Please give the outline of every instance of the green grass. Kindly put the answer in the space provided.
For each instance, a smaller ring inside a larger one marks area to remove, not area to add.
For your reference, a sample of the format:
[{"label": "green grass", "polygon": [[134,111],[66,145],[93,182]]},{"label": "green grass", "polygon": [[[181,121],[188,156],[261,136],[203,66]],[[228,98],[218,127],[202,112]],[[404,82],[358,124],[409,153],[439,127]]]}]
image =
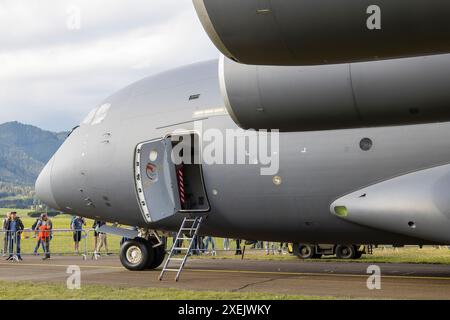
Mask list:
[{"label": "green grass", "polygon": [[4,208],[0,208],[0,215],[2,222],[7,212],[9,212],[14,211],[18,213],[18,215],[22,218],[27,217],[27,213],[31,211],[30,209],[14,209]]},{"label": "green grass", "polygon": [[109,286],[89,285],[82,286],[81,290],[68,290],[66,286],[61,284],[45,284],[25,282],[0,282],[0,298],[3,300],[100,300],[326,300],[337,299],[330,297],[323,297],[292,295],[284,295],[265,293],[243,293],[211,291],[192,291],[173,289],[143,288],[122,288]]},{"label": "green grass", "polygon": [[[350,262],[369,263],[402,263],[425,264],[450,264],[450,250],[446,247],[440,247],[442,248],[426,247],[421,249],[417,247],[408,247],[395,249],[391,248],[381,249],[383,248],[374,249],[373,255],[363,255],[361,259],[351,260],[341,260],[332,256],[319,259],[301,260],[306,263],[311,262],[339,262],[346,263]],[[274,254],[276,255],[267,255],[263,252],[250,251],[245,253],[245,259],[281,261],[299,261],[297,257],[288,254],[284,255]],[[214,259],[241,259],[241,256],[236,256],[230,253],[227,253],[212,257]],[[211,258],[210,256],[202,256],[199,258]]]},{"label": "green grass", "polygon": [[442,248],[426,247],[421,249],[417,247],[408,247],[395,249],[393,248],[388,248],[384,249],[379,248],[375,250],[373,255],[367,255],[363,256],[360,262],[387,263],[406,263],[429,264],[450,264],[450,250],[446,246],[440,247]]}]

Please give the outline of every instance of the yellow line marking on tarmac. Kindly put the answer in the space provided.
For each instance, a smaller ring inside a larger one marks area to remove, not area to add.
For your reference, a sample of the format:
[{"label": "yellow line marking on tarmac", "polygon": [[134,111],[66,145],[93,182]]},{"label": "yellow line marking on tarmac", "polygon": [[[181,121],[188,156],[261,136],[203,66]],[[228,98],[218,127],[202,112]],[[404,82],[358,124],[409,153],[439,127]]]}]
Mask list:
[{"label": "yellow line marking on tarmac", "polygon": [[[64,265],[56,264],[46,264],[40,263],[42,264],[36,263],[31,264],[23,263],[0,263],[0,265],[17,266],[27,266],[46,267],[62,267],[66,268],[70,265],[68,264]],[[126,270],[122,267],[116,266],[110,266],[100,265],[96,266],[90,265],[82,265],[81,263],[80,268],[94,268],[101,269],[99,268],[108,269],[119,269]],[[74,264],[69,264],[72,265]]]},{"label": "yellow line marking on tarmac", "polygon": [[[266,275],[280,275],[303,276],[318,276],[341,277],[352,277],[367,278],[371,274],[349,274],[327,273],[312,273],[290,272],[261,271],[243,270],[233,270],[211,269],[192,269],[186,268],[185,271],[194,272],[223,273],[232,273]],[[401,279],[433,280],[443,280],[450,281],[450,277],[417,276],[387,275],[382,275],[382,278]],[[48,264],[31,264],[19,263],[15,264],[9,263],[0,263],[0,265],[17,266],[47,267],[61,267],[66,268],[70,265]],[[126,271],[125,267],[115,266],[101,265],[97,266],[91,265],[80,265],[80,268],[109,269],[113,269]],[[153,270],[160,272],[159,268],[158,270]]]}]

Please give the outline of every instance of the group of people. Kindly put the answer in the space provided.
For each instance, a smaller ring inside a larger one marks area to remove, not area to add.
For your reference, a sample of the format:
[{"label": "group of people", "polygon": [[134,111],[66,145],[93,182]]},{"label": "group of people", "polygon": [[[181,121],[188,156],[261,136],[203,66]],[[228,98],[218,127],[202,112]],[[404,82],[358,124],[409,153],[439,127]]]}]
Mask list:
[{"label": "group of people", "polygon": [[[109,254],[107,238],[107,234],[103,232],[98,231],[101,227],[105,225],[106,223],[102,221],[96,220],[93,224],[92,229],[94,229],[94,252],[93,254],[94,258],[98,258],[102,249],[105,248],[107,254]],[[80,216],[76,216],[72,218],[70,227],[73,232],[74,248],[75,254],[78,255],[79,253],[79,246],[81,241],[83,237],[83,229],[86,225],[86,220]]]},{"label": "group of people", "polygon": [[[21,244],[22,234],[25,228],[21,219],[17,216],[17,212],[12,211],[6,214],[4,219],[2,228],[4,232],[3,256],[9,261],[15,259],[22,261],[23,259],[21,255]],[[35,253],[42,246],[45,255],[43,259],[46,260],[50,258],[50,242],[52,230],[52,223],[47,214],[42,214],[38,220],[35,223],[32,228],[38,240],[35,247]]]},{"label": "group of people", "polygon": [[[217,254],[216,249],[216,245],[214,237],[210,236],[202,237],[204,236],[196,236],[193,241],[194,241],[193,248],[191,253],[196,255],[205,254],[210,254],[214,256]],[[242,255],[241,246],[241,240],[236,239],[236,255]],[[224,249],[228,251],[230,250],[230,246],[231,240],[229,239],[224,239]],[[176,247],[181,248],[183,245],[183,240],[178,240]],[[177,237],[177,233],[175,231],[172,235],[173,242],[175,242]]]},{"label": "group of people", "polygon": [[[6,216],[3,221],[4,240],[3,255],[8,261],[16,259],[22,261],[23,259],[21,255],[21,241],[24,230],[24,225],[21,219],[17,216],[17,212],[12,212],[6,213]],[[36,255],[38,250],[41,246],[45,254],[44,260],[50,259],[50,241],[52,237],[52,223],[47,214],[43,213],[32,226],[32,230],[37,241],[36,245],[34,249]]]},{"label": "group of people", "polygon": [[252,247],[255,249],[263,250],[264,249],[266,253],[266,255],[274,255],[276,251],[279,254],[281,254],[289,252],[288,243],[280,242],[277,247],[277,243],[276,242],[258,241],[257,241],[252,243]]},{"label": "group of people", "polygon": [[[8,261],[13,260],[22,261],[21,248],[21,242],[23,233],[25,229],[24,224],[15,211],[7,213],[3,221],[2,229],[3,233],[4,241],[2,250],[2,254]],[[44,254],[43,261],[51,258],[50,251],[50,244],[53,237],[53,224],[47,213],[43,213],[35,221],[31,228],[33,238],[38,238],[33,252],[35,256],[39,255],[38,251],[41,247]],[[71,218],[70,228],[73,232],[74,250],[75,254],[79,255],[79,247],[83,237],[83,227],[87,225],[85,219],[79,216]],[[96,230],[106,224],[101,221],[95,221],[93,225],[94,233],[94,255],[96,259],[101,251],[104,247],[108,255],[107,234]]]},{"label": "group of people", "polygon": [[[288,244],[286,243],[281,243],[277,246],[275,242],[261,241],[246,241],[245,244],[247,245],[251,245],[252,250],[253,249],[260,250],[265,250],[267,256],[268,255],[274,255],[276,251],[280,254],[288,252]],[[236,254],[242,255],[241,243],[241,240],[236,240]],[[224,239],[224,250],[230,250],[229,245],[229,239]]]},{"label": "group of people", "polygon": [[[210,254],[214,256],[217,254],[216,249],[216,245],[214,237],[208,236],[204,237],[200,236],[196,236],[194,239],[192,254],[198,255],[203,254]],[[254,249],[261,250],[265,249],[266,255],[274,255],[276,251],[280,254],[288,252],[287,243],[281,243],[277,246],[275,242],[253,241],[249,241],[245,242],[253,247],[250,248]],[[243,255],[242,242],[243,240],[239,239],[235,239],[223,238],[223,248],[226,252],[231,250],[231,244],[234,240],[235,244],[235,255]],[[181,249],[183,240],[177,240],[180,242],[175,246]],[[173,233],[172,237],[175,243],[177,234],[177,233]]]}]

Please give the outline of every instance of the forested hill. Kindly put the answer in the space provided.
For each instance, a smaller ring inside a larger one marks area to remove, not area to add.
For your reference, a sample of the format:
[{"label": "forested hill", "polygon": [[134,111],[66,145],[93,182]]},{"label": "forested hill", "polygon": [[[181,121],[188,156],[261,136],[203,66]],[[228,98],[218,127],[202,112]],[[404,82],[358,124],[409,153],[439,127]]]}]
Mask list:
[{"label": "forested hill", "polygon": [[37,177],[44,166],[64,141],[68,132],[57,133],[46,131],[34,126],[22,124],[18,122],[9,122],[0,125],[0,208],[4,207],[13,208],[29,208],[32,204],[36,202],[34,195],[34,184]]},{"label": "forested hill", "polygon": [[17,185],[26,185],[33,186],[40,171],[64,141],[68,133],[56,133],[43,130],[34,126],[22,124],[18,122],[9,122],[0,125],[0,182],[5,182]]}]

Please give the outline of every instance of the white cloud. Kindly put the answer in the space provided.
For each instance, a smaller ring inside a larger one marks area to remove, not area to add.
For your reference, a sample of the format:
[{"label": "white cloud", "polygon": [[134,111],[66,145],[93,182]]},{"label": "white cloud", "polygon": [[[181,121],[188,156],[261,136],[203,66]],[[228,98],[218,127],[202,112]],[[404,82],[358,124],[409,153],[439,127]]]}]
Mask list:
[{"label": "white cloud", "polygon": [[[26,122],[54,130],[66,130],[78,123],[90,109],[113,92],[130,83],[150,74],[181,65],[198,61],[217,57],[218,53],[205,34],[196,16],[190,0],[100,0],[90,1],[42,0],[38,2],[15,0],[3,0],[0,4],[0,40],[2,44],[0,51],[0,122],[15,120]],[[81,13],[81,30],[69,30],[66,25],[68,16],[67,9],[71,6],[79,6]]]}]

